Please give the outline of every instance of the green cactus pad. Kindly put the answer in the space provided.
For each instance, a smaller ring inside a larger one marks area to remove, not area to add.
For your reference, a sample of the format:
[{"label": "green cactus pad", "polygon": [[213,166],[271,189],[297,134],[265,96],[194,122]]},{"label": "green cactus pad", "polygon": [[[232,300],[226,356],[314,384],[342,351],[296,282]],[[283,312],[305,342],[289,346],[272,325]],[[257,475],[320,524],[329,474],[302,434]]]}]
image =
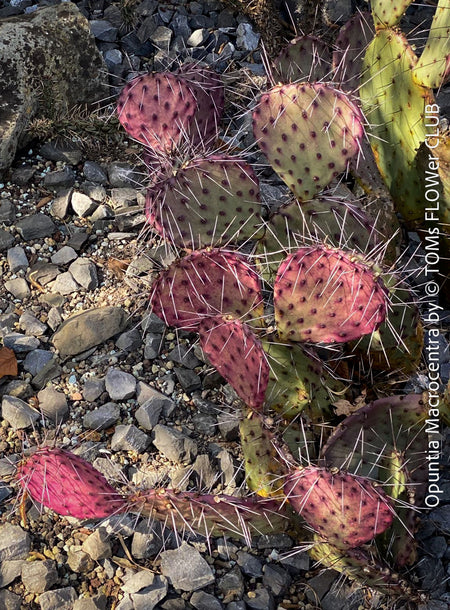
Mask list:
[{"label": "green cactus pad", "polygon": [[318,467],[310,466],[295,470],[288,475],[284,488],[285,493],[291,505],[305,520],[309,525],[329,543],[340,549],[355,548],[371,540],[390,526],[393,520],[393,509],[389,498],[382,490],[375,487],[369,479],[362,477]]},{"label": "green cactus pad", "polygon": [[[386,472],[393,470],[392,457],[401,455],[405,465],[404,472],[407,478],[408,491],[415,499],[414,503],[420,505],[424,492],[428,474],[426,456],[428,440],[424,430],[425,421],[428,416],[428,406],[426,398],[420,394],[395,396],[379,399],[359,409],[342,422],[328,440],[321,453],[329,467],[344,468],[352,473],[364,476],[380,481],[386,481]],[[394,485],[395,481],[389,481]]]},{"label": "green cactus pad", "polygon": [[375,33],[372,16],[369,12],[357,12],[341,29],[336,39],[333,54],[334,79],[342,89],[350,91],[356,91],[359,87],[363,65],[363,59],[368,45]]},{"label": "green cactus pad", "polygon": [[264,402],[269,376],[269,367],[266,355],[259,340],[249,326],[239,320],[227,318],[222,316],[209,316],[201,320],[199,327],[200,343],[202,349],[211,363],[234,389],[247,406],[256,409],[260,409]]},{"label": "green cactus pad", "polygon": [[279,502],[258,498],[241,498],[223,495],[202,494],[162,488],[141,491],[134,494],[129,498],[128,510],[150,519],[160,521],[183,533],[195,533],[209,537],[225,535],[234,538],[244,538],[249,544],[253,535],[271,534],[275,532],[281,533],[286,530],[289,522],[286,514]]},{"label": "green cactus pad", "polygon": [[274,62],[273,79],[286,83],[301,81],[322,81],[326,79],[330,80],[331,64],[331,55],[328,45],[320,39],[313,36],[298,36],[289,43],[280,53]]},{"label": "green cactus pad", "polygon": [[165,321],[167,325],[185,329],[196,329],[203,317],[220,314],[230,315],[238,319],[250,321],[261,327],[264,314],[264,307],[260,281],[253,267],[244,255],[219,249],[197,250],[182,258],[177,259],[159,275],[152,287],[150,302],[153,312]]},{"label": "green cactus pad", "polygon": [[253,491],[263,497],[283,497],[283,486],[286,467],[278,455],[270,432],[263,424],[261,417],[256,413],[249,412],[240,422],[240,429],[241,447],[243,455],[247,486]]},{"label": "green cactus pad", "polygon": [[431,88],[439,88],[446,82],[450,75],[450,0],[439,0],[434,16],[426,45],[413,72],[413,77],[416,82],[423,86]]},{"label": "green cactus pad", "polygon": [[170,73],[164,74],[145,74],[135,78],[125,85],[118,99],[117,110],[119,121],[132,138],[140,142],[150,149],[156,149],[162,151],[169,151],[174,148],[187,133],[189,124],[196,111],[196,102],[193,94],[185,82],[178,77]]},{"label": "green cactus pad", "polygon": [[406,506],[396,506],[396,518],[390,528],[383,533],[379,544],[385,549],[385,556],[389,563],[399,569],[413,565],[417,560],[417,550],[418,542],[414,535],[417,529],[419,516],[418,515],[417,509]]},{"label": "green cactus pad", "polygon": [[394,572],[381,560],[375,557],[372,549],[367,550],[363,548],[338,549],[325,541],[319,536],[315,534],[315,545],[309,550],[309,554],[313,560],[318,561],[324,566],[342,573],[351,579],[359,583],[363,586],[379,589],[385,594],[392,593],[392,594],[407,593],[409,589],[408,584],[400,578],[398,574]]},{"label": "green cactus pad", "polygon": [[383,276],[384,282],[389,291],[390,304],[385,319],[378,329],[371,334],[363,337],[349,346],[352,352],[362,359],[363,369],[386,372],[393,371],[406,374],[414,372],[420,363],[424,341],[424,334],[419,311],[414,301],[409,287],[401,283],[398,277],[393,274]]},{"label": "green cactus pad", "polygon": [[289,345],[277,343],[262,342],[269,358],[270,368],[269,384],[266,393],[266,406],[278,412],[284,419],[291,420],[297,418],[300,413],[307,414],[312,421],[316,423],[329,419],[334,413],[333,404],[336,400],[333,396],[333,391],[337,393],[343,391],[343,384],[332,377],[330,373],[325,370],[318,358],[314,359],[306,353],[300,346],[293,344]]},{"label": "green cactus pad", "polygon": [[225,243],[241,243],[250,239],[258,239],[262,235],[260,211],[261,206],[258,179],[250,166],[243,161],[228,157],[209,156],[192,160],[177,169],[170,168],[170,174],[166,176],[148,192],[146,202],[146,214],[150,224],[166,239],[180,248],[190,249],[221,245]]},{"label": "green cactus pad", "polygon": [[371,0],[371,8],[374,21],[377,28],[390,27],[395,26],[401,19],[409,6],[414,0]]},{"label": "green cactus pad", "polygon": [[105,477],[88,462],[79,456],[63,449],[47,447],[41,447],[30,457],[24,460],[19,466],[17,473],[17,479],[24,492],[30,495],[33,500],[49,508],[58,514],[64,516],[69,516],[80,519],[100,519],[108,517],[116,513],[126,512],[126,501],[107,481]]},{"label": "green cactus pad", "polygon": [[372,127],[369,136],[378,166],[396,204],[397,208],[407,222],[423,221],[424,196],[418,173],[415,167],[415,160],[420,144],[426,140],[427,130],[423,121],[426,105],[433,103],[432,92],[413,81],[412,71],[418,60],[407,41],[400,33],[388,29],[378,31],[366,52],[361,86],[359,91],[365,113]]},{"label": "green cactus pad", "polygon": [[370,333],[377,329],[385,318],[387,305],[385,286],[370,268],[349,254],[337,249],[329,249],[320,246],[301,248],[287,257],[279,267],[274,286],[274,296],[275,318],[279,335],[282,340],[333,343],[340,343],[349,341]]},{"label": "green cactus pad", "polygon": [[297,197],[302,200],[312,199],[317,192],[324,189],[334,178],[347,169],[350,159],[358,154],[360,142],[364,134],[363,117],[359,108],[345,93],[328,84],[319,84],[301,83],[277,86],[262,95],[259,103],[253,113],[253,131],[259,146],[268,159],[273,168]]},{"label": "green cactus pad", "polygon": [[289,425],[283,430],[282,439],[291,454],[297,463],[302,464],[306,464],[317,459],[317,438],[314,432],[313,426],[306,424],[304,418],[289,422]]},{"label": "green cactus pad", "polygon": [[289,253],[303,245],[307,245],[324,242],[337,248],[341,247],[347,250],[354,250],[362,253],[370,251],[377,244],[377,235],[372,221],[355,199],[351,201],[339,196],[323,196],[310,201],[300,202],[294,200],[280,207],[272,214],[267,222],[265,235],[258,245],[258,249],[260,264],[263,269],[267,267],[271,273],[280,264],[282,256],[280,252],[285,254]]}]

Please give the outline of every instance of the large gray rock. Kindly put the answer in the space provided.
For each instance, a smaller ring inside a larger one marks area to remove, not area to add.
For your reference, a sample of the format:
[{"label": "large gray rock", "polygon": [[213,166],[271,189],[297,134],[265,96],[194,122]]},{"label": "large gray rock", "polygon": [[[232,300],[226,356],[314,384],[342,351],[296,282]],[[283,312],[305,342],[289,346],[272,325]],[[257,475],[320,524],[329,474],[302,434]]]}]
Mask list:
[{"label": "large gray rock", "polygon": [[17,147],[26,144],[25,129],[36,114],[42,117],[51,116],[81,104],[91,104],[106,96],[104,77],[106,67],[91,34],[87,20],[73,3],[65,2],[58,5],[40,9],[28,15],[21,15],[3,19],[0,23],[0,173],[8,168],[14,157]]},{"label": "large gray rock", "polygon": [[121,307],[104,307],[85,311],[70,317],[64,322],[53,336],[53,344],[59,351],[61,357],[71,356],[76,355],[104,342],[125,329],[127,321],[126,317],[126,313]]},{"label": "large gray rock", "polygon": [[175,550],[168,550],[161,553],[161,572],[169,581],[175,589],[180,589],[184,591],[195,591],[204,587],[214,582],[215,578],[213,573],[210,567],[206,561],[195,548],[183,541],[180,547]]}]

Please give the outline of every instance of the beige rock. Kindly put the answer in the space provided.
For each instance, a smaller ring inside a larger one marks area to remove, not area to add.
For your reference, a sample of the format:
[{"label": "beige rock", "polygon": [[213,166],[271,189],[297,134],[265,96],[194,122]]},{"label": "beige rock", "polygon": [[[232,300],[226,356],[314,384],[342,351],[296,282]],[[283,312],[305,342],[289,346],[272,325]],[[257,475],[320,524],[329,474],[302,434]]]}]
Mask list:
[{"label": "beige rock", "polygon": [[121,307],[103,307],[82,312],[69,317],[60,327],[53,336],[52,341],[54,345],[58,350],[62,358],[78,354],[104,342],[125,329],[127,320],[126,312]]}]

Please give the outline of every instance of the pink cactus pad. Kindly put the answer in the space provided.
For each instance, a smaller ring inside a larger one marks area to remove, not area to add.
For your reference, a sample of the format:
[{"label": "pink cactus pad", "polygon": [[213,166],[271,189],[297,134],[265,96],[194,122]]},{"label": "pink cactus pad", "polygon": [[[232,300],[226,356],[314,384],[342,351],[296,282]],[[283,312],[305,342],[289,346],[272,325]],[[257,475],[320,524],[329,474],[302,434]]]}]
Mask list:
[{"label": "pink cactus pad", "polygon": [[167,325],[185,329],[196,329],[202,318],[211,315],[224,314],[261,324],[261,319],[264,313],[261,283],[254,268],[242,254],[225,250],[208,248],[203,250],[196,250],[184,257],[176,260],[164,271],[159,276],[153,286],[150,301],[153,312],[165,321]]},{"label": "pink cactus pad", "polygon": [[213,316],[202,319],[199,329],[201,347],[211,362],[225,379],[229,382],[243,401],[250,407],[260,409],[263,403],[269,378],[269,367],[266,355],[260,342],[249,326],[239,320],[226,318],[219,316]]},{"label": "pink cactus pad", "polygon": [[329,471],[324,468],[311,466],[295,470],[289,475],[284,488],[285,493],[292,507],[306,520],[308,524],[328,542],[338,548],[352,548],[357,547],[371,540],[390,526],[394,517],[394,512],[389,498],[380,488],[376,488],[369,479],[342,472]]},{"label": "pink cactus pad", "polygon": [[70,516],[82,519],[95,519],[104,518],[116,513],[124,511],[126,506],[125,501],[119,494],[107,481],[104,476],[88,462],[73,453],[57,448],[44,447],[39,449],[19,466],[18,473],[18,481],[21,486],[34,500],[63,516]]},{"label": "pink cactus pad", "polygon": [[301,248],[291,254],[280,264],[275,281],[274,292],[275,318],[280,337],[285,340],[305,342],[341,343],[356,339],[377,329],[385,318],[387,306],[387,292],[382,281],[378,278],[373,270],[360,261],[360,257],[335,249],[319,246]]},{"label": "pink cactus pad", "polygon": [[163,151],[169,151],[176,146],[187,132],[189,123],[196,110],[196,102],[194,96],[188,86],[180,78],[170,73],[165,74],[145,74],[132,79],[123,89],[118,99],[117,110],[119,120],[122,125],[131,136],[149,148],[153,148]]}]

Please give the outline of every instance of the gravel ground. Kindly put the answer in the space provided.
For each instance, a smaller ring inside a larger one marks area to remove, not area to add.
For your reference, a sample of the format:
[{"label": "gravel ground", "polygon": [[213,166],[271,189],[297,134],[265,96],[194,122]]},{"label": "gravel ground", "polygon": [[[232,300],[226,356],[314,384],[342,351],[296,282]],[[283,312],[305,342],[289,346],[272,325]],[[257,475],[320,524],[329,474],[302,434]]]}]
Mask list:
[{"label": "gravel ground", "polygon": [[[245,490],[241,465],[233,393],[202,359],[193,334],[173,332],[148,311],[148,292],[157,271],[172,256],[157,239],[144,230],[143,201],[146,170],[139,162],[140,149],[121,134],[113,122],[100,147],[86,132],[55,145],[52,138],[63,125],[35,125],[35,133],[42,135],[17,157],[9,179],[0,185],[0,262],[4,276],[0,291],[0,333],[4,345],[13,349],[19,362],[19,376],[1,378],[2,414],[0,426],[0,518],[0,608],[91,609],[95,608],[181,610],[314,608],[355,610],[359,608],[397,608],[443,610],[449,607],[450,475],[445,471],[441,507],[423,518],[420,529],[421,559],[410,578],[424,594],[399,603],[353,585],[331,570],[320,570],[285,533],[256,539],[252,548],[222,539],[209,540],[186,534],[183,543],[165,527],[149,528],[147,521],[132,515],[99,523],[82,523],[27,504],[25,521],[15,499],[16,490],[9,484],[18,458],[35,446],[54,442],[85,457],[118,487],[167,485],[184,489],[206,489],[238,495]],[[89,19],[108,66],[113,94],[131,71],[166,66],[167,53],[153,48],[170,45],[169,60],[187,55],[211,62],[220,70],[234,70],[248,89],[257,88],[264,71],[258,46],[259,34],[244,15],[226,9],[219,1],[157,3],[146,0],[142,3],[124,2],[120,6],[99,1],[77,3]],[[33,10],[32,0],[1,4],[0,15]],[[442,333],[441,369],[448,378],[450,353]],[[76,338],[72,325],[62,323],[74,312],[92,310],[78,319]],[[448,465],[450,435],[444,436],[444,467]],[[424,378],[417,374],[408,389],[419,390]],[[148,16],[155,15],[156,30],[149,27]],[[82,132],[83,116],[73,118]],[[410,249],[415,249],[416,235],[410,235]],[[266,176],[268,188],[280,188]],[[342,2],[342,14],[352,4]]]}]

